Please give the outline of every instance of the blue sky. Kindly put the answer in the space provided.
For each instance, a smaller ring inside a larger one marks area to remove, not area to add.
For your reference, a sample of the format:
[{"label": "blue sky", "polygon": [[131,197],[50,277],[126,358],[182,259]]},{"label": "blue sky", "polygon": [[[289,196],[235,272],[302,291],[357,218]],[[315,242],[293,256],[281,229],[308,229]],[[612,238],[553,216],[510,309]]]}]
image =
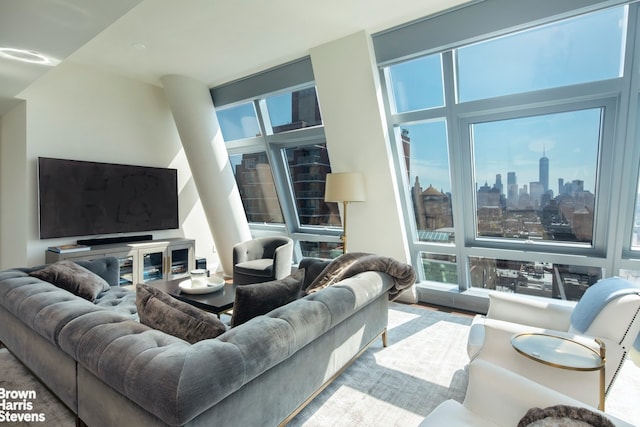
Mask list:
[{"label": "blue sky", "polygon": [[[254,137],[260,133],[260,130],[255,110],[251,101],[244,104],[230,108],[218,110],[216,114],[226,141],[231,141],[250,137]],[[270,122],[274,126],[292,123],[292,97],[290,92],[285,94],[274,96],[267,99],[267,106]]]}]

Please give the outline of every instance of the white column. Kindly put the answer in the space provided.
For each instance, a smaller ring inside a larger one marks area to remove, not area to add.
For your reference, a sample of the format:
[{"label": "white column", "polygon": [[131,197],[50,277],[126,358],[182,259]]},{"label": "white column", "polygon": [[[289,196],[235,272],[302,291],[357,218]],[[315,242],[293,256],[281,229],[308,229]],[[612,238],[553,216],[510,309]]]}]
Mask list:
[{"label": "white column", "polygon": [[392,168],[391,146],[388,136],[381,95],[381,88],[369,35],[363,31],[314,48],[310,52],[318,94],[321,104],[326,140],[333,172],[359,172],[363,174],[365,183],[366,202],[349,204],[350,252],[365,251],[383,254],[408,262],[410,258],[395,173]]},{"label": "white column", "polygon": [[225,276],[231,276],[233,272],[232,246],[240,241],[252,239],[245,213],[216,116],[208,87],[199,81],[181,75],[168,75],[161,78],[193,177],[218,253]]},{"label": "white column", "polygon": [[[389,140],[381,91],[381,85],[370,36],[364,31],[312,48],[310,52],[319,99],[321,103],[324,126],[332,172],[359,172],[363,174],[365,184],[366,202],[349,204],[349,252],[370,252],[392,257],[411,264],[411,259],[396,176],[392,166],[391,144]],[[402,300],[413,301],[417,299],[415,289],[402,295]]]}]

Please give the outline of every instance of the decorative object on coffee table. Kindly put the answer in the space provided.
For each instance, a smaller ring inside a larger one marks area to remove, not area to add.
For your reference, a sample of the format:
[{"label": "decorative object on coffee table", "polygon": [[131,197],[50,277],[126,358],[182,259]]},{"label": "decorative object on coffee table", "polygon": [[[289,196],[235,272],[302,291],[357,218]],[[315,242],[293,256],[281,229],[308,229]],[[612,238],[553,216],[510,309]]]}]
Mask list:
[{"label": "decorative object on coffee table", "polygon": [[195,295],[212,293],[221,290],[225,285],[224,280],[217,278],[205,278],[204,282],[199,283],[194,281],[193,279],[189,279],[181,281],[178,286],[182,292]]}]

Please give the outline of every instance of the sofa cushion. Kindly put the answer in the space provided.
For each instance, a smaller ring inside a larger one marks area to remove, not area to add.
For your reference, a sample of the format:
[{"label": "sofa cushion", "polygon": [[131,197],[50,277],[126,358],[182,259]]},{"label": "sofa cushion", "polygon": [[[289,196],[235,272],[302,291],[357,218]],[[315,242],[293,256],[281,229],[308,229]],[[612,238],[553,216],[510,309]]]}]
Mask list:
[{"label": "sofa cushion", "polygon": [[299,269],[294,273],[280,280],[266,282],[247,285],[237,286],[236,291],[231,324],[234,327],[246,322],[254,317],[265,314],[277,308],[295,300],[301,296],[301,289],[304,281],[305,269]]},{"label": "sofa cushion", "polygon": [[311,284],[322,272],[331,262],[331,259],[327,259],[308,257],[301,260],[298,266],[299,269],[305,269],[305,277],[303,287],[303,289],[307,289]]},{"label": "sofa cushion", "polygon": [[237,273],[256,276],[267,277],[272,277],[273,273],[273,259],[257,259],[238,263],[234,267],[234,272]]},{"label": "sofa cushion", "polygon": [[78,296],[93,302],[101,292],[109,290],[110,286],[104,279],[85,268],[72,261],[64,260],[48,265],[40,270],[36,270],[29,273],[32,276],[51,283]]},{"label": "sofa cushion", "polygon": [[170,295],[150,285],[139,283],[136,287],[136,303],[140,322],[150,327],[182,339],[192,344],[199,341],[216,337],[226,331],[226,326],[215,316],[176,299]]}]

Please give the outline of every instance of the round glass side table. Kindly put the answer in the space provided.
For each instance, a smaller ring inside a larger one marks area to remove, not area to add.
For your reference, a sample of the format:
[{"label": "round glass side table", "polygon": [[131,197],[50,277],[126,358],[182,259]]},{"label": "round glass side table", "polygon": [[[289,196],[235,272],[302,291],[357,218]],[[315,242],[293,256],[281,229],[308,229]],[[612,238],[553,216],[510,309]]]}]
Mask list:
[{"label": "round glass side table", "polygon": [[512,347],[524,356],[542,364],[558,368],[577,371],[600,371],[599,409],[604,411],[605,380],[605,355],[606,351],[604,342],[596,337],[595,340],[601,350],[598,352],[587,346],[569,338],[554,335],[539,333],[523,333],[514,335],[511,339]]}]

